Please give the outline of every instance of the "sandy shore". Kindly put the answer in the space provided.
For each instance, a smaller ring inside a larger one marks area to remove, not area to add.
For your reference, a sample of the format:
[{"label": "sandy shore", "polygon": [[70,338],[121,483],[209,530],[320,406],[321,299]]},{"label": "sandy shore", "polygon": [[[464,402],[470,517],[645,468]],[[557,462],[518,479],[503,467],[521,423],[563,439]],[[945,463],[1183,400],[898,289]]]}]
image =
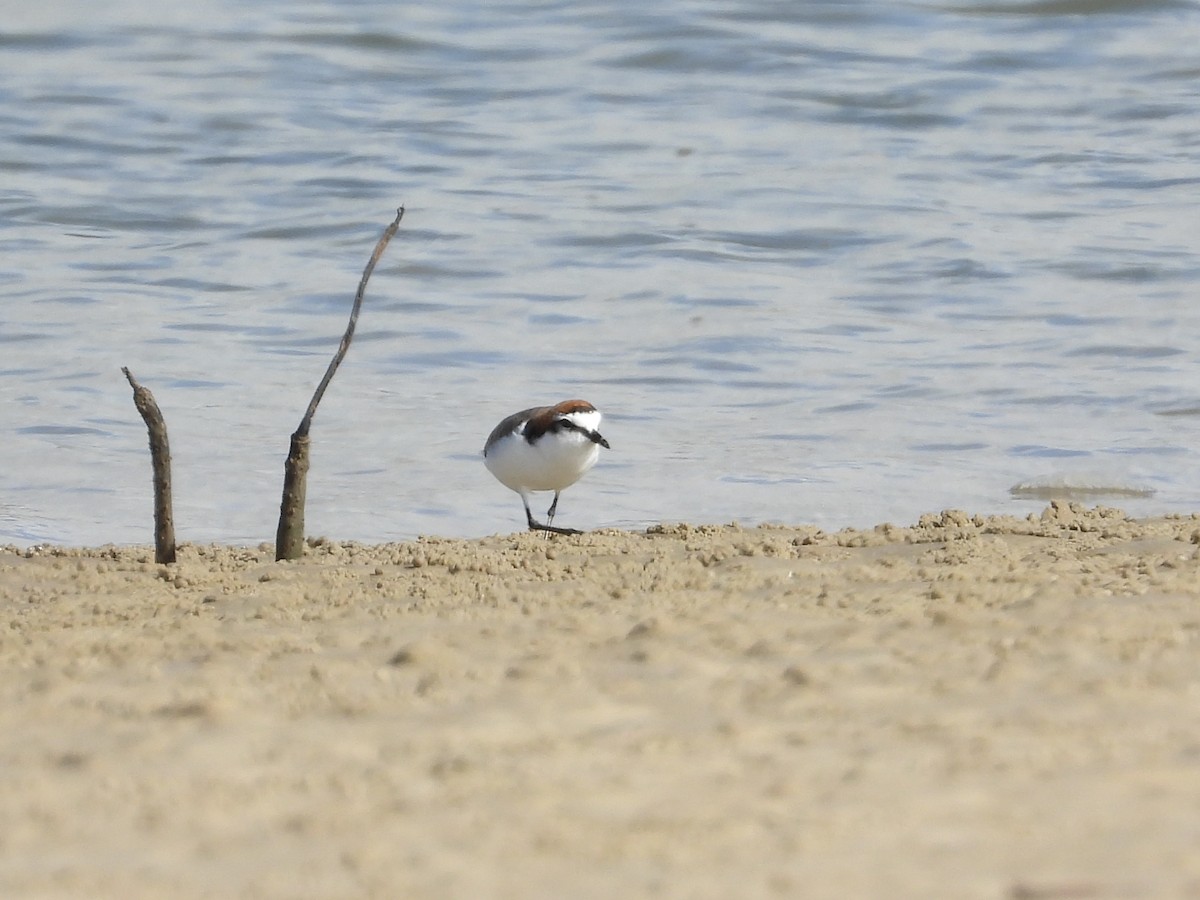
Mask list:
[{"label": "sandy shore", "polygon": [[271,548],[183,547],[179,565],[158,567],[146,548],[0,550],[0,895],[7,897],[418,897],[422,898],[805,897],[1103,898],[1200,895],[1200,518],[1130,520],[1118,511],[1055,504],[1030,519],[929,515],[917,526],[825,533],[812,529],[666,526],[643,533],[606,532],[565,539],[528,535],[368,546],[316,541],[302,563],[274,563]]}]

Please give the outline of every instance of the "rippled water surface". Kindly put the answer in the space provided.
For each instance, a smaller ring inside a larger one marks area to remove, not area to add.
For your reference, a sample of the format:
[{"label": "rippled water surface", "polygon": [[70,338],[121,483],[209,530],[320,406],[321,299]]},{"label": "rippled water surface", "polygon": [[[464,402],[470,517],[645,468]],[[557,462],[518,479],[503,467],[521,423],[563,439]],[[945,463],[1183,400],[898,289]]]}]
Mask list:
[{"label": "rippled water surface", "polygon": [[341,335],[364,262],[398,204],[408,211],[369,288],[355,343],[316,415],[308,508],[309,533],[377,541],[427,534],[470,536],[522,528],[520,500],[490,478],[478,459],[484,436],[501,417],[520,407],[582,395],[602,408],[612,452],[561,501],[560,524],[635,527],[658,521],[870,524],[948,507],[1025,514],[1046,499],[1012,487],[1071,485],[1138,514],[1200,509],[1200,4],[1095,0],[937,3],[662,2],[231,3],[118,3],[6,4],[0,48],[0,542],[150,542],[151,499],[146,435],[120,366],[153,390],[171,429],[179,538],[249,543],[273,538],[288,440]]}]

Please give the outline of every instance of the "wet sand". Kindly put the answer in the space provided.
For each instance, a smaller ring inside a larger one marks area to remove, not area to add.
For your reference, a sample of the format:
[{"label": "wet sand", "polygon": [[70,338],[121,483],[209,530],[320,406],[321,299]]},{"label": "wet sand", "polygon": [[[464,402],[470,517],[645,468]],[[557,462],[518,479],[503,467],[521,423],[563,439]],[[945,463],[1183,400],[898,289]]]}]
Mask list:
[{"label": "wet sand", "polygon": [[914,526],[825,533],[806,527],[661,526],[646,533],[605,532],[564,539],[531,534],[369,546],[315,540],[300,563],[274,563],[271,547],[182,546],[178,565],[157,566],[148,548],[0,550],[0,895],[7,897],[450,897],[495,898],[955,897],[959,899],[1200,896],[1200,518],[1128,519],[1116,510],[1055,503],[1029,519],[933,513]]}]

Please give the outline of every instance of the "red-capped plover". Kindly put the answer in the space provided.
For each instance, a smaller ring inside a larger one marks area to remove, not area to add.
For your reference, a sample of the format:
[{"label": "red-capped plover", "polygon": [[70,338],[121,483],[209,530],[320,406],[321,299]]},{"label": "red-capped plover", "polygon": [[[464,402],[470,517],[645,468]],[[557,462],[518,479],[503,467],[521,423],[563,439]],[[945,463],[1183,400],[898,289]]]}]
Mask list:
[{"label": "red-capped plover", "polygon": [[[601,413],[588,401],[573,399],[549,406],[531,408],[512,414],[501,421],[488,437],[483,451],[485,467],[503,484],[520,495],[525,509],[529,529],[564,534],[581,534],[578,530],[552,526],[561,490],[573,484],[596,463],[600,447],[611,448],[608,442],[597,430],[601,421]],[[529,493],[553,490],[555,496],[548,510],[546,524],[537,522],[530,511]]]}]

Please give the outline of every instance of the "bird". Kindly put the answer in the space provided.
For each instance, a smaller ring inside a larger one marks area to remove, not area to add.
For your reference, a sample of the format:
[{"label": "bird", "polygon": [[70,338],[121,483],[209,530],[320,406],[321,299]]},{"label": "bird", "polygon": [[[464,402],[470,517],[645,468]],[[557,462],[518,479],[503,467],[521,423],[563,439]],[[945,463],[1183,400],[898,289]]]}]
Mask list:
[{"label": "bird", "polygon": [[[529,530],[568,535],[581,534],[579,530],[554,526],[553,522],[561,491],[578,481],[597,461],[600,448],[611,449],[609,443],[598,431],[602,416],[598,409],[586,400],[572,399],[549,406],[532,407],[505,417],[488,436],[483,452],[485,466],[498,481],[521,496]],[[554,491],[554,498],[548,510],[546,523],[536,522],[530,508],[530,492]]]}]

